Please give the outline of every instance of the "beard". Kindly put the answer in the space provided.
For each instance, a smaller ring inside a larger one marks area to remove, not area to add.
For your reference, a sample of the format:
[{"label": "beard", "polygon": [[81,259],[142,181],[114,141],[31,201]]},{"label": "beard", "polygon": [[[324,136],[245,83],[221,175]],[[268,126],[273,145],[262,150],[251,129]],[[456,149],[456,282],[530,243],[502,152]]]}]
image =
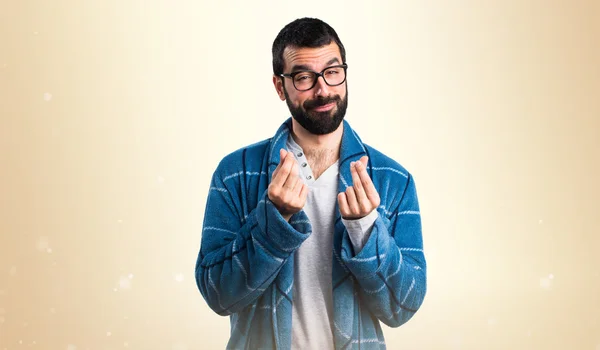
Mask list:
[{"label": "beard", "polygon": [[[338,95],[307,100],[300,106],[296,107],[291,104],[288,94],[284,86],[284,93],[286,98],[286,102],[293,118],[304,128],[312,134],[321,135],[332,133],[339,127],[345,116],[348,100],[348,94],[346,88],[346,95],[343,99]],[[336,107],[331,110],[322,112],[313,111],[315,108],[332,103],[335,102]]]}]

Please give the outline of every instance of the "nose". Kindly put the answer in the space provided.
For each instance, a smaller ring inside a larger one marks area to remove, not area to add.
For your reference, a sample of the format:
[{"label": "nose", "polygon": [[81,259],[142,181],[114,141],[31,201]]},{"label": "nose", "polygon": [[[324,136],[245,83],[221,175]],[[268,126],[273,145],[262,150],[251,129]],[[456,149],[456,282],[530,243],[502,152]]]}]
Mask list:
[{"label": "nose", "polygon": [[323,76],[318,76],[317,79],[314,89],[315,89],[315,96],[328,96],[328,89],[329,87],[325,81]]}]

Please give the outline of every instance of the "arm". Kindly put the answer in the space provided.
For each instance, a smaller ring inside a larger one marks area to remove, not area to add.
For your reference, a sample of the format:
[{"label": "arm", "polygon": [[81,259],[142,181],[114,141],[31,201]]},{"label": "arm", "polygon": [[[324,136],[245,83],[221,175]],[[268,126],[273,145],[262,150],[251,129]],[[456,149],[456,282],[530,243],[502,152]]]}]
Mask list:
[{"label": "arm", "polygon": [[239,186],[230,179],[225,184],[222,180],[226,175],[217,170],[213,176],[206,206],[200,250],[196,264],[195,275],[198,288],[211,309],[221,315],[228,315],[239,311],[253,302],[269,287],[287,258],[308,236],[310,225],[304,212],[300,211],[291,216],[290,223],[285,220],[271,201],[266,190],[255,209],[251,210],[244,222],[236,208],[241,206],[242,196],[239,192]]},{"label": "arm", "polygon": [[389,326],[394,327],[400,326],[411,318],[422,304],[426,291],[426,264],[423,252],[421,222],[415,184],[410,174],[399,204],[392,212],[389,220],[379,215],[373,226],[369,237],[363,248],[356,254],[346,229],[342,244],[341,259],[354,276],[361,288],[360,293],[362,299],[375,316]]}]

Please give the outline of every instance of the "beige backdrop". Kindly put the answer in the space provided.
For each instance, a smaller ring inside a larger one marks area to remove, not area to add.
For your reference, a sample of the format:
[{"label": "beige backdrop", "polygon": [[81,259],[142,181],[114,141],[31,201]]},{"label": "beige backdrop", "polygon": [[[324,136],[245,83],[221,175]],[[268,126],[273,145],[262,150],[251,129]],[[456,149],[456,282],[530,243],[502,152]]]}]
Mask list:
[{"label": "beige backdrop", "polygon": [[196,288],[193,275],[210,177],[219,160],[229,152],[272,135],[289,113],[272,88],[270,47],[283,25],[300,16],[318,16],[335,27],[348,50],[350,102],[347,119],[365,141],[396,159],[415,175],[421,204],[428,271],[428,293],[422,308],[411,321],[398,329],[384,328],[389,349],[600,349],[600,175],[600,3],[596,1],[468,1],[392,1],[367,4],[315,1],[275,3],[177,1],[12,1],[0,1],[0,349],[164,349],[168,350],[223,349],[228,338],[229,320],[212,313]]}]

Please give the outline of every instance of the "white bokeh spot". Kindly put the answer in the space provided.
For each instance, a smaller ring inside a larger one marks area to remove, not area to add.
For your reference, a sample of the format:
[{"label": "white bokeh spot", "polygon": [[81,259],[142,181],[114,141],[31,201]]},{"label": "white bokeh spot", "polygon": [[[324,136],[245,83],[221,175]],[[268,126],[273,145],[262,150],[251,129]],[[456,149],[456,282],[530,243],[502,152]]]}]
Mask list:
[{"label": "white bokeh spot", "polygon": [[40,236],[36,244],[38,251],[42,252],[46,252],[50,247],[48,237],[42,236],[41,238]]},{"label": "white bokeh spot", "polygon": [[118,287],[122,290],[127,290],[131,289],[132,281],[131,283],[131,278],[130,278],[127,276],[121,276],[118,282]]},{"label": "white bokeh spot", "polygon": [[553,275],[548,275],[550,276],[540,278],[540,287],[543,289],[549,290],[552,286],[552,281],[554,277]]},{"label": "white bokeh spot", "polygon": [[184,278],[184,275],[182,273],[178,273],[174,275],[174,277],[175,281],[179,282],[183,282]]},{"label": "white bokeh spot", "polygon": [[50,93],[44,93],[43,95],[43,99],[48,102],[49,100],[50,102],[52,98],[52,94]]}]

